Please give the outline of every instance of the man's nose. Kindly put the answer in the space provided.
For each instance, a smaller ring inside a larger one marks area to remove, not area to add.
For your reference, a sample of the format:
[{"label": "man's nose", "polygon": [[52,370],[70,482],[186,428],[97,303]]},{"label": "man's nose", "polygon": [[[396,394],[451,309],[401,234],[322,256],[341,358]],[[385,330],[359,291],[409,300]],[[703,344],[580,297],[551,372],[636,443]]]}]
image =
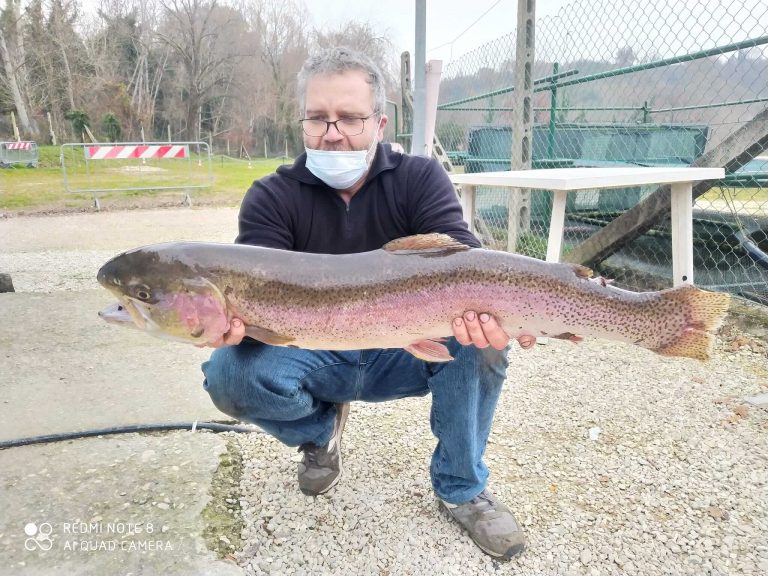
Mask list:
[{"label": "man's nose", "polygon": [[338,129],[335,124],[329,124],[327,130],[326,134],[324,136],[324,140],[334,142],[336,142],[344,138],[344,135],[340,133]]}]

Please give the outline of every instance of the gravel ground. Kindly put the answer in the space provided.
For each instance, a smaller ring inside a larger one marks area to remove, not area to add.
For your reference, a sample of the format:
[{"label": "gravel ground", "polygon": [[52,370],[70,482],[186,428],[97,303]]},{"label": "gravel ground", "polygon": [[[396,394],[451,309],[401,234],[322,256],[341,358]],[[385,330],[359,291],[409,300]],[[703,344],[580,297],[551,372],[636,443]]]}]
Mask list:
[{"label": "gravel ground", "polygon": [[239,436],[244,458],[241,505],[245,524],[244,538],[249,544],[238,557],[251,574],[333,574],[343,569],[355,574],[453,574],[502,573],[533,575],[586,575],[619,574],[660,575],[767,575],[768,571],[768,413],[741,403],[743,397],[767,390],[765,357],[749,352],[730,354],[721,349],[710,363],[661,358],[639,348],[589,341],[579,345],[552,341],[531,351],[512,350],[508,384],[501,399],[486,457],[492,472],[490,486],[517,514],[528,534],[530,547],[520,559],[503,565],[482,554],[440,508],[431,490],[427,466],[435,442],[429,430],[429,398],[405,400],[387,404],[353,404],[344,439],[345,476],[332,492],[317,499],[303,496],[295,486],[295,453],[265,435]]},{"label": "gravel ground", "polygon": [[100,266],[117,253],[141,245],[159,242],[185,240],[220,242],[232,242],[237,233],[237,208],[203,208],[199,209],[144,210],[74,214],[41,217],[27,216],[0,219],[0,272],[11,273],[16,292],[49,292],[62,290],[98,289],[96,274]]},{"label": "gravel ground", "polygon": [[[518,559],[503,565],[482,554],[438,506],[429,484],[429,458],[435,442],[429,429],[429,397],[382,404],[354,404],[344,438],[345,476],[336,488],[318,499],[302,496],[295,483],[297,452],[262,434],[235,436],[243,455],[240,508],[244,522],[244,548],[233,555],[249,574],[469,574],[498,573],[527,575],[768,575],[768,412],[743,403],[743,398],[768,391],[768,358],[742,334],[735,346],[732,328],[727,339],[719,340],[715,359],[705,364],[691,360],[662,358],[640,348],[591,340],[578,345],[553,340],[528,352],[512,349],[508,384],[498,409],[486,457],[492,472],[490,486],[516,513],[528,532],[530,548]],[[95,269],[117,250],[160,240],[187,239],[230,241],[234,234],[235,209],[204,209],[0,219],[0,271],[11,272],[18,291],[49,291],[95,288]]]}]

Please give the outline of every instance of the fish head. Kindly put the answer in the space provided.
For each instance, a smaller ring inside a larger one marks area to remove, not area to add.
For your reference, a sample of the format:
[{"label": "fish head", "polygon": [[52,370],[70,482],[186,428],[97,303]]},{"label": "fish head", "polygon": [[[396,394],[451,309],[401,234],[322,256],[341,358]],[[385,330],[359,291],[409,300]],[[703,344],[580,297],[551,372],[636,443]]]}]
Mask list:
[{"label": "fish head", "polygon": [[177,257],[147,248],[142,248],[116,256],[103,265],[97,275],[98,282],[115,296],[119,301],[98,313],[105,321],[119,325],[136,327],[160,338],[197,344],[204,344],[216,341],[229,330],[229,317],[226,299],[215,284],[201,272]]}]

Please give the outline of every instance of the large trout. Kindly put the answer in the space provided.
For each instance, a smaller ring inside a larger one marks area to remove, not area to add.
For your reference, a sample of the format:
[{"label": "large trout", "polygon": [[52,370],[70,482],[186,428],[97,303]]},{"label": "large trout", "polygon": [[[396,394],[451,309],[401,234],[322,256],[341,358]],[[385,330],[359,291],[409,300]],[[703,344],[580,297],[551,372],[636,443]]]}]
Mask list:
[{"label": "large trout", "polygon": [[511,337],[526,335],[571,339],[589,336],[632,343],[664,355],[708,359],[713,346],[713,332],[721,323],[728,307],[729,295],[704,291],[689,285],[658,292],[634,293],[590,280],[591,270],[579,265],[547,262],[503,252],[470,248],[444,235],[432,234],[400,238],[375,251],[344,255],[327,255],[295,252],[243,245],[184,242],[152,245],[125,252],[108,261],[98,272],[98,281],[118,298],[119,303],[99,313],[107,321],[134,325],[158,336],[200,344],[215,341],[228,331],[231,318],[243,319],[249,336],[268,344],[334,350],[400,347],[427,361],[452,360],[441,339],[452,334],[451,321],[468,310],[492,313]]}]

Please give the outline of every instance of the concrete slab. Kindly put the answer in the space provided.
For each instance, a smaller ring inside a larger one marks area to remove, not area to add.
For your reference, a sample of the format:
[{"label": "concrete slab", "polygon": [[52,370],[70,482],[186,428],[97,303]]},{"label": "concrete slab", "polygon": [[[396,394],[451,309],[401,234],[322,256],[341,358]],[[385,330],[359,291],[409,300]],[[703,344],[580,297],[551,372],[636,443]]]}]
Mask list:
[{"label": "concrete slab", "polygon": [[0,294],[0,441],[29,436],[133,424],[220,419],[227,420],[226,416],[217,410],[202,387],[201,362],[208,358],[210,351],[179,343],[166,342],[136,331],[107,324],[97,317],[98,310],[112,302],[110,294],[102,289],[73,292]]},{"label": "concrete slab", "polygon": [[200,513],[209,500],[208,491],[219,454],[225,449],[224,438],[210,433],[173,432],[160,435],[122,435],[0,450],[0,481],[3,511],[0,517],[0,575],[17,576],[140,574],[239,576],[244,572],[233,563],[218,560],[207,550],[201,536],[204,526]]},{"label": "concrete slab", "polygon": [[758,395],[747,397],[744,400],[748,403],[754,406],[768,410],[768,393],[764,393]]},{"label": "concrete slab", "polygon": [[[0,225],[6,262],[15,263],[11,253],[24,253],[23,264],[10,270],[35,279],[21,292],[0,294],[0,440],[135,424],[229,419],[215,408],[202,387],[200,365],[211,351],[151,338],[144,334],[105,324],[96,312],[113,301],[111,295],[95,284],[95,270],[113,252],[154,240],[170,240],[190,235],[189,212],[168,213],[46,219],[14,219]],[[237,565],[216,559],[201,537],[205,525],[201,512],[209,499],[213,475],[225,446],[224,437],[204,432],[172,432],[164,433],[115,435],[0,450],[0,575],[205,574],[227,576],[243,574]],[[203,240],[230,241],[236,231],[236,218],[231,210],[194,213],[210,225]],[[54,251],[69,250],[63,269]],[[29,292],[29,285],[40,285],[54,293]],[[105,253],[90,254],[95,243]],[[36,259],[32,251],[46,251]]]}]

